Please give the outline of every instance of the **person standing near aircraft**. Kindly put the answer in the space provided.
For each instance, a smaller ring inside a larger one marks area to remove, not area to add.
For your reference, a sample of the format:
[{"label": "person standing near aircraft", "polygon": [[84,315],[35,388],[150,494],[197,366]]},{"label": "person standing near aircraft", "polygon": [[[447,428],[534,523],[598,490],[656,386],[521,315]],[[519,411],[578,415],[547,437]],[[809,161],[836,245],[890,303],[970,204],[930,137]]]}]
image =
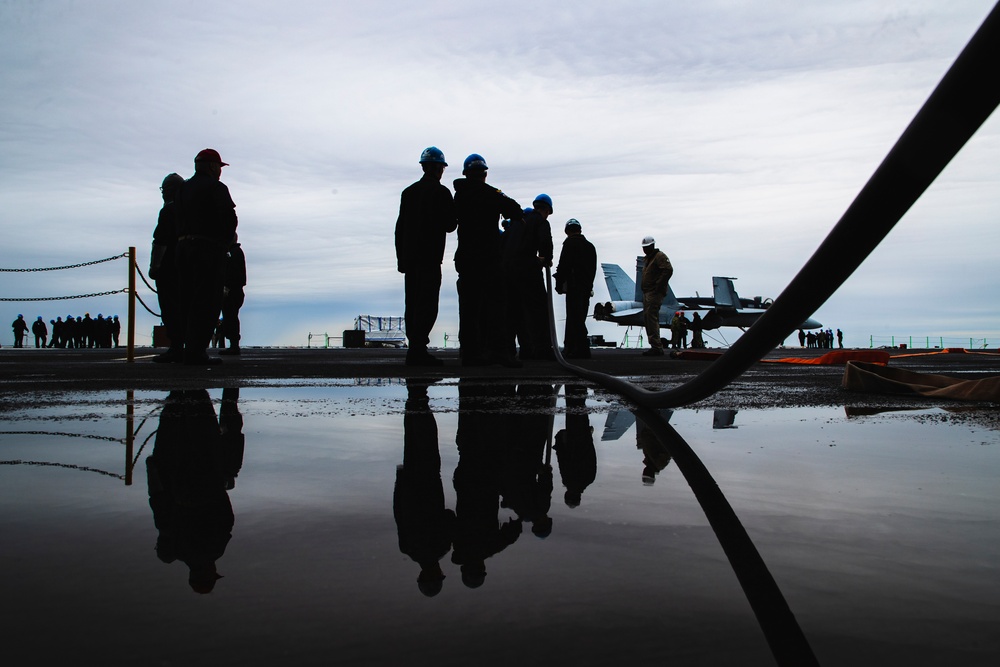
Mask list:
[{"label": "person standing near aircraft", "polygon": [[706,347],[703,337],[702,330],[703,332],[702,320],[699,313],[695,312],[691,324],[692,337],[691,346],[692,349],[701,349]]},{"label": "person standing near aircraft", "polygon": [[585,359],[591,357],[586,321],[597,268],[597,256],[595,248],[582,233],[582,225],[577,219],[572,218],[566,221],[564,229],[567,238],[564,241],[555,275],[557,292],[566,296],[566,314],[563,356],[570,359]]},{"label": "person standing near aircraft", "polygon": [[669,280],[673,272],[673,268],[667,256],[655,246],[655,239],[651,236],[645,236],[642,242],[642,246],[645,256],[642,273],[641,288],[643,295],[643,307],[646,333],[651,348],[641,354],[645,356],[664,356],[663,342],[660,336],[659,315],[660,308],[667,292]]},{"label": "person standing near aircraft", "polygon": [[404,189],[401,195],[400,207],[395,229],[395,243],[398,271],[404,274],[406,335],[408,340],[406,364],[413,366],[441,366],[443,362],[428,352],[429,336],[437,318],[442,275],[441,270],[447,234],[455,230],[457,225],[454,202],[450,190],[440,183],[447,163],[441,150],[431,145],[422,152],[419,162],[423,171],[421,179]]},{"label": "person standing near aircraft", "polygon": [[238,222],[234,203],[228,189],[220,180],[223,167],[228,166],[215,149],[204,149],[195,156],[195,174],[183,184],[178,201],[178,225],[177,264],[180,288],[179,327],[183,333],[184,342],[183,363],[193,365],[222,363],[221,359],[208,356],[207,351],[221,311],[224,283],[225,257],[235,235]]},{"label": "person standing near aircraft", "polygon": [[460,358],[464,366],[485,365],[498,362],[512,365],[516,362],[505,347],[503,337],[492,334],[496,327],[496,308],[504,303],[503,288],[498,279],[500,272],[500,236],[499,221],[502,216],[512,221],[523,219],[523,213],[520,205],[500,190],[486,183],[488,165],[480,154],[470,154],[463,164],[463,178],[454,181],[455,196],[454,202],[457,221],[458,247],[455,258],[458,277]]}]

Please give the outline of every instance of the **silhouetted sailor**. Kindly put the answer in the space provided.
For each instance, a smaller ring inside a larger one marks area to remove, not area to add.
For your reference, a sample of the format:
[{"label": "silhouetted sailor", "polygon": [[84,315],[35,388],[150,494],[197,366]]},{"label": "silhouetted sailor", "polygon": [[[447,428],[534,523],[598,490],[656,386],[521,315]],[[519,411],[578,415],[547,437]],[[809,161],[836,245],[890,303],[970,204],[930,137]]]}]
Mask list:
[{"label": "silhouetted sailor", "polygon": [[499,221],[501,217],[519,221],[524,215],[519,204],[498,189],[486,183],[488,166],[482,155],[470,154],[463,164],[463,178],[454,181],[458,242],[455,262],[458,275],[460,357],[463,365],[470,366],[513,362],[501,336],[497,336],[497,311],[503,304],[503,287],[500,283],[500,236]]},{"label": "silhouetted sailor", "polygon": [[79,347],[91,348],[95,347],[95,333],[94,320],[87,311],[82,319],[78,318],[78,325]]},{"label": "silhouetted sailor", "polygon": [[28,331],[28,326],[24,319],[23,314],[18,314],[17,318],[12,323],[12,328],[14,335],[14,347],[18,348],[23,347],[23,343]]},{"label": "silhouetted sailor", "polygon": [[35,339],[35,348],[42,348],[46,347],[48,336],[48,328],[41,316],[38,316],[32,325],[31,329]]},{"label": "silhouetted sailor", "polygon": [[401,195],[400,207],[395,229],[395,245],[398,271],[405,276],[405,317],[408,346],[406,364],[418,366],[439,366],[443,363],[428,352],[429,335],[437,319],[441,281],[441,270],[447,234],[455,230],[457,224],[451,192],[441,182],[447,163],[441,150],[431,145],[422,152],[419,162],[423,171],[421,179],[404,189]]},{"label": "silhouetted sailor", "polygon": [[171,173],[164,178],[160,187],[163,203],[153,235],[153,242],[148,276],[155,281],[162,322],[166,329],[170,344],[167,351],[153,358],[153,362],[162,363],[182,362],[183,358],[184,342],[184,332],[181,326],[181,301],[176,252],[178,235],[177,202],[184,180],[179,174]]},{"label": "silhouetted sailor", "polygon": [[532,207],[520,220],[511,220],[504,235],[502,254],[503,282],[506,293],[505,304],[505,323],[506,349],[511,348],[513,337],[518,339],[520,359],[554,359],[549,328],[548,304],[543,269],[552,265],[553,243],[548,217],[552,214],[552,199],[546,194],[539,194],[533,202]]},{"label": "silhouetted sailor", "polygon": [[702,319],[699,313],[694,313],[690,327],[692,333],[691,348],[694,349],[701,349],[706,347],[703,337],[703,328]]},{"label": "silhouetted sailor", "polygon": [[48,345],[49,348],[58,348],[63,347],[62,341],[63,331],[63,324],[61,316],[54,320],[50,320],[52,335],[51,333],[50,341]]},{"label": "silhouetted sailor", "polygon": [[563,356],[569,359],[585,359],[591,357],[586,321],[597,268],[597,256],[595,248],[582,233],[582,227],[579,221],[571,217],[566,223],[564,229],[566,237],[563,243],[558,265],[554,276],[556,292],[566,295],[566,313]]},{"label": "silhouetted sailor", "polygon": [[221,312],[226,254],[236,233],[237,221],[235,206],[228,189],[220,180],[222,168],[229,165],[223,162],[218,152],[212,149],[204,149],[195,157],[195,174],[183,184],[178,202],[178,229],[177,264],[180,287],[180,325],[184,340],[183,363],[196,365],[221,363],[221,359],[206,354]]},{"label": "silhouetted sailor", "polygon": [[426,381],[410,379],[406,382],[408,395],[404,420],[404,444],[402,465],[397,466],[393,500],[393,512],[397,528],[399,550],[421,566],[417,581],[419,590],[428,597],[440,593],[445,576],[441,570],[440,561],[451,549],[455,525],[455,513],[446,507],[442,481],[437,424],[429,405]]},{"label": "silhouetted sailor", "polygon": [[227,253],[225,265],[225,276],[222,306],[222,313],[223,335],[229,342],[229,347],[218,353],[225,355],[241,355],[240,345],[241,335],[239,312],[245,300],[245,293],[244,288],[247,282],[246,258],[238,239],[238,235],[234,235],[233,241]]},{"label": "silhouetted sailor", "polygon": [[669,280],[673,272],[672,266],[666,255],[656,247],[654,237],[646,236],[641,243],[645,255],[641,283],[641,289],[643,296],[644,322],[650,349],[642,353],[645,356],[662,356],[664,344],[660,336],[659,313],[663,300],[667,292]]}]

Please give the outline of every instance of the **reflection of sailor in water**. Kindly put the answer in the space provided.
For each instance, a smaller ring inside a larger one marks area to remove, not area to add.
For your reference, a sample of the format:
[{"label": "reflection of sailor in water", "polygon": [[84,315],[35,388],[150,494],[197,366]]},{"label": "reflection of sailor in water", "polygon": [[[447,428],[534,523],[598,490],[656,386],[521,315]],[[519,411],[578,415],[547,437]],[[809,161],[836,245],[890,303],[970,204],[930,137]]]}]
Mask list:
[{"label": "reflection of sailor in water", "polygon": [[459,384],[459,414],[456,440],[459,453],[459,462],[454,473],[454,485],[456,492],[456,526],[452,561],[460,566],[463,584],[475,589],[484,583],[486,575],[485,560],[498,553],[517,540],[522,529],[520,520],[509,520],[501,525],[498,518],[500,483],[498,464],[502,447],[506,444],[502,435],[503,425],[509,415],[499,414],[489,400],[500,398],[510,401],[509,388],[504,386],[477,384],[473,381],[461,380]]},{"label": "reflection of sailor in water", "polygon": [[455,513],[446,507],[440,471],[441,467],[436,420],[429,406],[426,381],[407,380],[408,395],[404,420],[404,441],[403,464],[398,466],[393,497],[393,511],[398,533],[399,549],[420,565],[421,570],[417,580],[420,591],[428,596],[438,595],[445,577],[438,561],[450,551],[455,521]]},{"label": "reflection of sailor in water", "polygon": [[159,532],[156,545],[157,556],[167,564],[179,559],[190,568],[189,584],[196,593],[210,593],[219,577],[215,562],[224,554],[234,523],[234,513],[226,490],[233,487],[243,459],[242,417],[237,409],[238,389],[224,389],[221,426],[208,393],[204,389],[171,391],[162,410],[152,455],[146,459],[149,496],[155,525]]},{"label": "reflection of sailor in water", "polygon": [[546,458],[546,446],[552,435],[553,419],[551,410],[554,406],[555,394],[551,385],[520,384],[517,388],[517,413],[504,415],[501,433],[505,436],[503,448],[501,491],[503,498],[502,507],[512,509],[522,521],[532,523],[532,533],[541,539],[546,537],[552,532],[552,520],[549,514],[553,484],[552,468]]},{"label": "reflection of sailor in water", "polygon": [[572,508],[579,506],[583,491],[596,479],[597,469],[597,455],[593,437],[593,432],[586,409],[587,389],[585,385],[566,385],[566,407],[565,428],[556,433],[554,449],[562,482],[566,490],[564,497],[566,505]]},{"label": "reflection of sailor in water", "polygon": [[637,448],[644,453],[642,477],[643,484],[647,486],[653,485],[657,474],[667,467],[671,460],[671,456],[666,446],[657,438],[655,434],[637,414],[636,416],[636,426]]}]

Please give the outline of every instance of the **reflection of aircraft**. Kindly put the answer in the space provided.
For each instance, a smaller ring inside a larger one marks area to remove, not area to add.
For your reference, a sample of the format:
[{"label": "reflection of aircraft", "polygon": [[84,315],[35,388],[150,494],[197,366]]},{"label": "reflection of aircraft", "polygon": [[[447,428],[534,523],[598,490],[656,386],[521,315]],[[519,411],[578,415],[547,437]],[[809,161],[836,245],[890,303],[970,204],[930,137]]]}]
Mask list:
[{"label": "reflection of aircraft", "polygon": [[[636,420],[635,415],[632,411],[624,410],[613,410],[607,414],[604,429],[601,436],[601,441],[616,441],[632,427]],[[730,429],[739,428],[735,424],[735,418],[738,411],[730,409],[714,409],[713,414],[713,429]],[[673,413],[672,409],[660,409],[659,413],[665,423],[669,423]]]},{"label": "reflection of aircraft", "polygon": [[[740,298],[736,292],[731,277],[713,277],[713,297],[676,297],[668,285],[668,292],[661,306],[659,317],[661,326],[668,326],[676,311],[709,311],[702,316],[702,329],[715,329],[722,326],[730,326],[744,328],[751,326],[770,305],[771,300],[758,297],[751,299]],[[625,326],[643,326],[642,292],[639,286],[644,258],[640,255],[637,259],[635,282],[616,264],[601,264],[608,290],[613,301],[595,304],[594,319],[601,321],[608,321]],[[822,327],[821,323],[809,318],[799,326],[803,329],[816,329]]]}]

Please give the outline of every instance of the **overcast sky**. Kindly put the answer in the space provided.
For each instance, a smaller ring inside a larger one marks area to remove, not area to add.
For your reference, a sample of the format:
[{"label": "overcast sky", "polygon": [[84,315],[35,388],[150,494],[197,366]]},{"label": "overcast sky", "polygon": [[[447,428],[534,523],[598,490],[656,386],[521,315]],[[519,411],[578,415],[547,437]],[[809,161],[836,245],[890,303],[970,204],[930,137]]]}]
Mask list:
[{"label": "overcast sky", "polygon": [[[603,262],[618,263],[631,273],[642,237],[651,233],[676,267],[672,287],[677,295],[710,294],[712,275],[734,276],[741,296],[777,296],[835,224],[994,4],[987,0],[928,1],[608,2],[461,2],[211,1],[158,3],[90,0],[0,0],[0,214],[3,226],[0,268],[50,267],[110,257],[136,245],[144,270],[166,173],[192,174],[194,154],[212,146],[231,164],[222,173],[236,203],[250,280],[242,319],[246,345],[306,345],[308,333],[341,334],[358,314],[402,315],[402,276],[395,271],[393,232],[401,190],[419,177],[418,154],[429,144],[442,148],[450,164],[444,183],[459,177],[464,156],[480,152],[490,164],[489,181],[526,206],[541,191],[553,196],[556,245],[566,218],[578,217]],[[987,337],[1000,342],[1000,318],[996,306],[1000,198],[1000,126],[993,116],[858,272],[814,316],[828,326],[844,329],[849,345],[868,345],[869,335]],[[127,266],[123,260],[71,271],[0,273],[0,298],[91,294],[126,287]],[[81,300],[0,304],[5,319],[126,313],[124,294]],[[454,344],[458,326],[452,235],[446,253],[441,313],[431,345]],[[138,316],[138,343],[148,343],[155,317]],[[590,330],[619,341],[624,331],[601,323]],[[155,309],[155,296],[143,287],[139,295]],[[608,300],[606,287],[598,284],[595,299]]]}]

